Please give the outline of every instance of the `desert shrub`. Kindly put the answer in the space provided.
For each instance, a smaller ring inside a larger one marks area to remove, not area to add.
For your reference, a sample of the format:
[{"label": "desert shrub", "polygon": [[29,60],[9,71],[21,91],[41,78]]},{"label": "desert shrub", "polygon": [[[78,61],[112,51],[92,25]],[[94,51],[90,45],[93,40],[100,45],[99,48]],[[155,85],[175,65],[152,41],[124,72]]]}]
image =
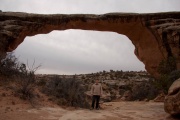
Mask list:
[{"label": "desert shrub", "polygon": [[19,77],[16,81],[15,86],[16,84],[16,91],[21,99],[28,100],[30,100],[34,98],[35,97],[34,94],[34,87],[35,89],[34,79],[29,76],[25,77]]},{"label": "desert shrub", "polygon": [[84,83],[88,83],[88,79],[86,79],[85,78]]},{"label": "desert shrub", "polygon": [[20,66],[22,66],[18,63],[18,59],[15,57],[16,56],[12,54],[14,53],[8,53],[6,57],[5,58],[1,60],[0,67],[0,75],[3,76],[8,77],[18,74],[16,73],[20,73]]},{"label": "desert shrub", "polygon": [[158,72],[162,75],[166,75],[164,74],[168,75],[172,72],[176,70],[177,69],[176,66],[176,61],[174,57],[169,57],[166,59],[161,61],[158,67]]},{"label": "desert shrub", "polygon": [[129,78],[126,74],[121,77],[121,78],[125,79],[129,79]]},{"label": "desert shrub", "polygon": [[157,96],[158,92],[158,88],[157,90],[156,88],[152,83],[152,81],[148,81],[150,82],[144,82],[137,84],[133,85],[131,92],[132,90],[132,100],[140,100],[149,99],[149,100],[153,99]]},{"label": "desert shrub", "polygon": [[168,75],[161,75],[159,79],[155,81],[154,80],[154,85],[160,90],[162,90],[166,95],[167,93],[171,83],[170,82],[168,78]]},{"label": "desert shrub", "polygon": [[158,80],[154,81],[154,85],[160,90],[164,90],[163,91],[166,95],[168,92],[169,87],[171,86],[173,82],[179,78],[180,78],[180,71],[179,70],[175,70],[173,71],[169,74],[162,74]]},{"label": "desert shrub", "polygon": [[91,80],[91,83],[95,83],[95,80]]},{"label": "desert shrub", "polygon": [[140,77],[147,78],[151,78],[153,77],[149,74],[144,74],[146,75],[139,74]]},{"label": "desert shrub", "polygon": [[176,79],[180,78],[180,72],[178,69],[177,71],[176,65],[176,61],[174,57],[169,57],[166,59],[161,61],[161,62],[158,67],[158,71],[160,75],[160,76],[154,83],[156,87],[160,90],[163,90],[166,95],[168,92],[168,90],[171,85]]},{"label": "desert shrub", "polygon": [[132,73],[130,73],[125,74],[129,77],[135,77],[137,75]]},{"label": "desert shrub", "polygon": [[27,70],[26,66],[24,63],[23,66],[20,67],[21,73],[22,74],[17,74],[16,77],[15,84],[17,89],[16,90],[19,94],[20,98],[24,99],[25,100],[31,100],[34,96],[35,80],[35,73],[34,75],[35,70],[31,69],[32,70]]},{"label": "desert shrub", "polygon": [[113,80],[114,80],[114,77],[111,73],[110,75],[110,79]]},{"label": "desert shrub", "polygon": [[85,79],[85,78],[84,74],[81,78],[81,79]]},{"label": "desert shrub", "polygon": [[119,86],[119,89],[123,89],[127,91],[130,90],[131,91],[133,84],[134,83],[130,83],[128,84],[123,86]]},{"label": "desert shrub", "polygon": [[126,90],[123,89],[119,89],[119,95],[123,95],[124,94]]},{"label": "desert shrub", "polygon": [[36,78],[36,84],[39,86],[45,86],[46,84],[46,80],[42,78],[42,79],[37,80]]},{"label": "desert shrub", "polygon": [[[37,70],[39,66],[34,68],[35,60],[31,68],[29,66],[28,69],[24,63],[20,63],[13,53],[8,53],[5,59],[1,60],[0,66],[0,75],[3,76],[7,77],[10,81],[14,82],[14,86],[15,85],[13,89],[17,95],[21,98],[25,100],[32,100],[32,98],[34,98],[35,75],[35,71]],[[4,82],[6,82],[5,80]]]},{"label": "desert shrub", "polygon": [[116,91],[112,90],[111,92],[110,90],[110,95],[112,96],[110,96],[112,100],[116,99]]},{"label": "desert shrub", "polygon": [[171,82],[173,82],[179,78],[180,78],[180,70],[176,70],[172,71],[169,75],[169,77],[168,77]]},{"label": "desert shrub", "polygon": [[54,101],[58,102],[57,103],[57,104],[62,105],[72,106],[77,107],[81,107],[85,108],[89,107],[89,105],[86,99],[85,94],[85,89],[81,84],[81,82],[77,80],[72,78],[72,79],[65,79],[60,78],[57,76],[56,76],[49,81],[47,83],[43,90],[44,93],[48,95],[48,96],[55,97]]},{"label": "desert shrub", "polygon": [[67,100],[64,98],[57,98],[59,99],[55,98],[53,99],[57,99],[57,103],[59,106],[64,105],[68,104],[67,103]]},{"label": "desert shrub", "polygon": [[1,35],[0,39],[1,37],[0,42],[0,61],[6,57],[6,50],[7,50],[6,46],[8,46],[8,41],[6,37],[4,36],[3,38],[1,33],[0,37]]}]

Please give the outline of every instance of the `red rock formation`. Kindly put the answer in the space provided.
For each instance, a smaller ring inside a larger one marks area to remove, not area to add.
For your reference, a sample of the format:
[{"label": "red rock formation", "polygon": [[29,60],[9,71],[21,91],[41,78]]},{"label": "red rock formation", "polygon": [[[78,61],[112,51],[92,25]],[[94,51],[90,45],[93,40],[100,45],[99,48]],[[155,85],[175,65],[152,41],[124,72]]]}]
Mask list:
[{"label": "red rock formation", "polygon": [[180,115],[180,78],[176,80],[170,87],[168,91],[168,95],[165,97],[164,106],[164,110],[168,113],[172,115]]},{"label": "red rock formation", "polygon": [[158,76],[157,69],[161,61],[169,56],[173,56],[176,58],[177,68],[180,69],[180,56],[179,58],[180,50],[180,16],[180,12],[159,13],[147,14],[139,14],[117,13],[113,13],[101,15],[80,14],[68,15],[58,14],[50,15],[34,14],[24,13],[4,12],[0,12],[0,39],[1,37],[0,46],[0,50],[1,54],[0,57],[2,57],[5,52],[16,50],[17,46],[21,44],[26,36],[32,36],[38,34],[45,34],[50,32],[54,30],[79,29],[87,30],[108,31],[117,32],[117,33],[125,35],[131,40],[135,47],[135,53],[139,60],[143,62],[147,71],[156,77]]}]

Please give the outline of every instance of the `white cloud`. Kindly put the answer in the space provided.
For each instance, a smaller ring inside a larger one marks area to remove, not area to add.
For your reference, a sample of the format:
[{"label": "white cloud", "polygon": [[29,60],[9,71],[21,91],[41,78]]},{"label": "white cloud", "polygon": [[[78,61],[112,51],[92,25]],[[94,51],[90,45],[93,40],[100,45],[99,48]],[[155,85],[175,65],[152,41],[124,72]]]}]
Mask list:
[{"label": "white cloud", "polygon": [[141,13],[154,12],[173,11],[179,11],[180,9],[179,5],[180,1],[178,0],[133,0],[129,1],[125,0],[1,0],[0,9],[4,11],[10,11],[29,12],[36,13],[53,14],[57,13],[64,14],[81,13],[100,14],[112,12],[136,12]]},{"label": "white cloud", "polygon": [[112,69],[119,70],[123,69],[124,70],[144,70],[144,65],[140,62],[138,60],[134,54],[134,47],[131,42],[127,37],[111,32],[86,31],[82,30],[67,30],[65,31],[55,31],[50,33],[46,35],[38,35],[31,37],[26,38],[24,42],[17,48],[15,52],[17,55],[21,55],[20,60],[25,61],[28,59],[32,60],[36,59],[37,63],[42,63],[42,71],[40,69],[39,71],[43,72],[49,68],[49,72],[59,71],[59,74],[88,73],[95,71],[108,70]]}]

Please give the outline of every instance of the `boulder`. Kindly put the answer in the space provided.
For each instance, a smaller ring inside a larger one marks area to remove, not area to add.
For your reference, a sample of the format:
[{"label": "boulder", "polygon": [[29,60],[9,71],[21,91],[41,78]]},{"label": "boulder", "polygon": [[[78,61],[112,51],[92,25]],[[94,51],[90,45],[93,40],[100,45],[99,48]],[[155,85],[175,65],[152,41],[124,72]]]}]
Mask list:
[{"label": "boulder", "polygon": [[163,93],[159,94],[154,100],[154,102],[164,102],[165,96],[165,94]]},{"label": "boulder", "polygon": [[168,91],[168,95],[165,97],[164,106],[164,110],[168,113],[172,115],[180,115],[180,78],[175,81],[174,82],[170,87]]}]

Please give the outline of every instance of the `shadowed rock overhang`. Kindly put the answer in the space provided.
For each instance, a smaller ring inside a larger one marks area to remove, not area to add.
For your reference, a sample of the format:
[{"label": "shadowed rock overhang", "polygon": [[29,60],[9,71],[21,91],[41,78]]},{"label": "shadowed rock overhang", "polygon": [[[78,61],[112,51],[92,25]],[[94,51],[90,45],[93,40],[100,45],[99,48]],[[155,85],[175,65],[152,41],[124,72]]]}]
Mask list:
[{"label": "shadowed rock overhang", "polygon": [[80,29],[85,30],[108,31],[114,32],[125,35],[131,40],[135,47],[135,51],[134,52],[138,59],[144,63],[147,71],[156,77],[158,76],[157,69],[160,62],[170,56],[172,56],[176,58],[177,69],[180,69],[180,12],[155,13],[146,14],[128,13],[110,13],[101,15],[85,14],[53,14],[49,15],[41,14],[35,14],[15,12],[0,12],[0,54],[1,59],[6,52],[15,50],[18,46],[22,43],[26,36],[33,36],[37,34],[45,34],[55,30]]}]

